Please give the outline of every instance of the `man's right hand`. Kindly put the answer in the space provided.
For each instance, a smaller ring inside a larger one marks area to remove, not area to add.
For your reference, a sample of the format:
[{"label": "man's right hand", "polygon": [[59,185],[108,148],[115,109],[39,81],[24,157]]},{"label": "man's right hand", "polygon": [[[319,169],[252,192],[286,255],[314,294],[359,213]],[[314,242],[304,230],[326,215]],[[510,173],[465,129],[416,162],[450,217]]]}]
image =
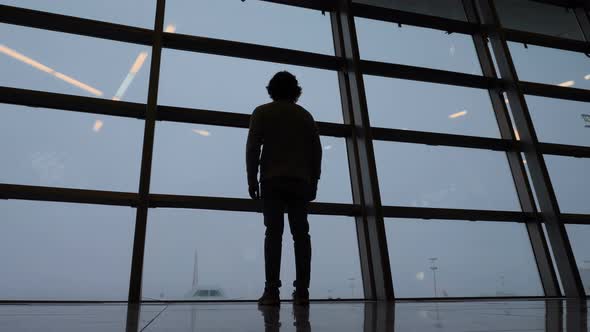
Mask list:
[{"label": "man's right hand", "polygon": [[260,188],[258,183],[256,181],[255,185],[254,183],[249,185],[249,194],[252,199],[256,200],[260,199]]}]

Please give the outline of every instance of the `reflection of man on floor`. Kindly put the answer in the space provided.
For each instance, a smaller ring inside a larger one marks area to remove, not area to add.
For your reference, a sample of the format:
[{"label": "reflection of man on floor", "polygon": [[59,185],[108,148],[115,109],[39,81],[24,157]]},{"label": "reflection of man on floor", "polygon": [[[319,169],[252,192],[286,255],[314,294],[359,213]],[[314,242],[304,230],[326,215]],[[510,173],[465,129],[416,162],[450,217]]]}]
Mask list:
[{"label": "reflection of man on floor", "polygon": [[[254,199],[263,199],[264,223],[266,227],[264,250],[265,256],[265,272],[266,280],[264,293],[259,300],[260,305],[279,305],[281,248],[284,225],[284,212],[288,212],[289,225],[294,242],[296,267],[296,278],[294,285],[293,299],[295,304],[305,305],[309,304],[309,295],[311,248],[307,210],[309,202],[315,199],[321,170],[322,150],[317,126],[311,114],[296,103],[302,91],[294,75],[284,71],[276,74],[270,81],[267,87],[268,93],[273,101],[256,108],[251,117],[246,150],[247,171],[250,196]],[[257,177],[260,164],[260,187]]]}]

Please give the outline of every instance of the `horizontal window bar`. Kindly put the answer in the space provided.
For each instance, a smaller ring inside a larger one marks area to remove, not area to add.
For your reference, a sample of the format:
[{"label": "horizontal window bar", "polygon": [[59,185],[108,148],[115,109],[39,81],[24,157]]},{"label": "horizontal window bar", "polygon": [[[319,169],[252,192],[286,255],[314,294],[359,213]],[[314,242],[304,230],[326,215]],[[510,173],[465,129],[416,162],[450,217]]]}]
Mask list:
[{"label": "horizontal window bar", "polygon": [[586,224],[590,225],[590,215],[580,214],[561,214],[560,219],[563,223],[572,224]]},{"label": "horizontal window bar", "polygon": [[32,107],[38,107],[90,113],[143,119],[146,106],[145,104],[110,100],[104,99],[46,92],[7,87],[0,87],[0,103],[13,104]]},{"label": "horizontal window bar", "polygon": [[425,219],[461,220],[476,221],[520,222],[537,221],[541,219],[530,216],[522,212],[501,211],[483,210],[454,209],[438,208],[408,207],[394,206],[383,206],[383,216],[387,218],[402,218]]},{"label": "horizontal window bar", "polygon": [[[206,197],[202,196],[189,196],[173,195],[149,194],[149,206],[153,208],[180,208],[197,209],[220,210],[252,212],[262,212],[262,201],[257,201],[249,199],[235,198]],[[316,203],[312,202],[309,207],[309,214],[330,215],[353,216],[360,215],[360,206],[348,204],[326,203]]]},{"label": "horizontal window bar", "polygon": [[[2,103],[79,112],[144,119],[145,104],[109,100],[94,98],[5,87],[0,87],[0,103]],[[414,131],[383,128],[372,128],[373,138],[379,140],[423,144],[450,146],[507,151],[520,151],[519,143],[507,140],[481,137]],[[157,120],[248,128],[250,115],[224,112],[165,106],[158,106]],[[547,154],[590,158],[590,147],[545,143],[540,143],[539,147],[542,153]],[[350,137],[352,129],[349,125],[323,122],[317,122],[321,135],[337,137]],[[531,83],[526,82],[522,86],[533,87],[542,86],[542,90],[571,90],[571,88],[555,87],[550,85]],[[590,91],[580,90],[585,95],[590,95]]]},{"label": "horizontal window bar", "polygon": [[279,63],[303,66],[322,69],[333,70],[337,70],[343,67],[343,60],[339,59],[338,57],[308,52],[254,44],[232,41],[173,33],[164,33],[163,42],[164,47],[173,49],[242,58]]},{"label": "horizontal window bar", "polygon": [[517,42],[534,45],[565,50],[580,52],[585,53],[590,53],[590,43],[571,39],[567,39],[546,35],[529,32],[513,30],[511,29],[504,29],[505,36],[508,41]]},{"label": "horizontal window bar", "polygon": [[492,88],[501,85],[501,81],[496,79],[482,76],[461,73],[442,70],[396,64],[365,60],[360,60],[360,66],[363,74],[378,76],[413,80],[418,81],[428,82],[483,89]]},{"label": "horizontal window bar", "polygon": [[[96,114],[145,119],[146,104],[117,101],[95,98],[29,90],[9,87],[0,87],[0,103],[12,104],[33,107],[37,107]],[[166,106],[158,106],[157,120],[216,125],[243,128],[248,128],[250,115],[244,114],[215,111],[185,108]],[[321,135],[337,137],[350,137],[353,129],[348,125],[323,122],[317,122]]]},{"label": "horizontal window bar", "polygon": [[590,147],[584,146],[566,145],[562,144],[546,143],[538,143],[538,148],[541,153],[545,154],[566,156],[582,158],[590,158]]},{"label": "horizontal window bar", "polygon": [[274,3],[287,5],[323,11],[337,11],[337,0],[324,0],[320,1],[314,0],[261,0],[264,1]]},{"label": "horizontal window bar", "polygon": [[14,199],[76,203],[127,206],[137,206],[139,201],[139,195],[135,193],[90,190],[82,189],[60,188],[35,186],[4,184],[0,184],[0,199]]},{"label": "horizontal window bar", "polygon": [[[202,124],[242,128],[249,128],[250,115],[246,114],[206,110],[167,106],[158,106],[157,120]],[[321,135],[325,136],[342,137],[350,137],[352,134],[352,128],[348,125],[324,122],[317,122]]]},{"label": "horizontal window bar", "polygon": [[583,7],[584,5],[584,0],[535,0],[535,1],[554,5],[568,8],[579,7]]},{"label": "horizontal window bar", "polygon": [[[0,184],[0,199],[12,199],[59,202],[93,204],[125,206],[136,207],[139,203],[139,194],[133,193],[50,187],[6,184]],[[150,194],[148,197],[149,207],[202,209],[235,211],[256,212],[262,212],[262,202],[249,199],[193,196],[172,195]],[[310,214],[327,215],[355,216],[360,215],[360,206],[349,204],[327,203],[314,203],[310,204],[309,210]]]},{"label": "horizontal window bar", "polygon": [[477,24],[450,19],[427,15],[380,7],[357,3],[352,3],[352,13],[354,16],[377,20],[385,21],[422,27],[441,30],[451,32],[455,32],[467,34],[473,34],[478,31],[479,28]]},{"label": "horizontal window bar", "polygon": [[590,102],[590,90],[558,86],[547,84],[528,82],[521,81],[519,84],[524,94],[532,95],[555,98],[562,99],[586,102]]},{"label": "horizontal window bar", "polygon": [[382,128],[371,128],[373,139],[378,140],[399,142],[448,146],[470,148],[495,150],[500,151],[510,151],[516,149],[518,143],[509,140],[481,137],[427,132],[417,131]]},{"label": "horizontal window bar", "polygon": [[61,32],[131,43],[147,45],[151,45],[153,38],[153,31],[146,29],[76,17],[33,10],[3,5],[0,5],[0,22],[5,23]]}]

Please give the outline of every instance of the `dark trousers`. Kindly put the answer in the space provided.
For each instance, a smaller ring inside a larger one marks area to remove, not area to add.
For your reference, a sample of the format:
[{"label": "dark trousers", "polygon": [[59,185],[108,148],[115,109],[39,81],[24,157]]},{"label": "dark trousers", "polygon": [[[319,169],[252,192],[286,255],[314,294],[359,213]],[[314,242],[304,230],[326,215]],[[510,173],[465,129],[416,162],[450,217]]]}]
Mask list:
[{"label": "dark trousers", "polygon": [[282,239],[284,227],[284,213],[288,212],[288,219],[294,245],[296,272],[295,288],[309,289],[310,277],[311,251],[311,242],[309,232],[309,225],[307,217],[308,200],[310,189],[310,185],[300,179],[284,178],[273,178],[262,182],[261,189],[263,204],[264,223],[266,227],[264,248],[265,264],[266,287],[272,288],[281,286],[280,271],[282,244]]}]

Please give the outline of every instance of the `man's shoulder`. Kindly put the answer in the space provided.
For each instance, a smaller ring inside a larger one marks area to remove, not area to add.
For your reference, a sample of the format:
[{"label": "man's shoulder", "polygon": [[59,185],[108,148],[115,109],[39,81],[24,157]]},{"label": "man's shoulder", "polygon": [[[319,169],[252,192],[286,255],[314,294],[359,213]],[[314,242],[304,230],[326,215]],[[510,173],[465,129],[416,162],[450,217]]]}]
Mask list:
[{"label": "man's shoulder", "polygon": [[274,104],[273,102],[269,102],[269,103],[262,104],[258,106],[254,109],[254,112],[262,112],[266,110],[268,110],[274,108]]}]

